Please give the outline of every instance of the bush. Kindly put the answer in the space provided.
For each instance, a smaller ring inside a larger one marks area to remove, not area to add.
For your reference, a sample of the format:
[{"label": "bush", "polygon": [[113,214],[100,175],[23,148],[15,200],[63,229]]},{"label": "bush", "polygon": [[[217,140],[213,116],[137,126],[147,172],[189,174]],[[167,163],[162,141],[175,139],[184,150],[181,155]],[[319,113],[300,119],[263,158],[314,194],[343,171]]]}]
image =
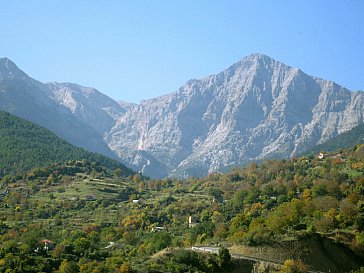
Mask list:
[{"label": "bush", "polygon": [[364,247],[364,231],[357,233],[355,237],[355,240],[358,246],[363,247]]},{"label": "bush", "polygon": [[354,271],[350,271],[350,273],[364,273],[364,267],[362,267],[359,269]]},{"label": "bush", "polygon": [[308,273],[309,271],[307,266],[300,260],[295,260],[289,259],[285,261],[281,268],[280,273]]}]

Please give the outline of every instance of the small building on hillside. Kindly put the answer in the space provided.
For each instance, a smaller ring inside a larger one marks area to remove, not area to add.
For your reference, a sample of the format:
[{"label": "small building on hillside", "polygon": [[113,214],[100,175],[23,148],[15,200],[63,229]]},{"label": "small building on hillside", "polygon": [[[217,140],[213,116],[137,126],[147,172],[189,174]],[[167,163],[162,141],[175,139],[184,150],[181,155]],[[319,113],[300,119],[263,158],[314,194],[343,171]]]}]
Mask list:
[{"label": "small building on hillside", "polygon": [[114,242],[110,241],[108,245],[105,247],[102,248],[105,249],[109,250],[113,249],[117,249],[115,248],[121,249],[123,246],[123,244],[119,242]]},{"label": "small building on hillside", "polygon": [[212,202],[214,203],[218,203],[220,204],[224,203],[224,198],[221,194],[220,196],[215,196],[217,197],[213,196]]},{"label": "small building on hillside", "polygon": [[192,216],[189,216],[188,225],[189,223],[189,228],[192,228],[198,225],[198,223],[197,222],[193,222],[192,220]]},{"label": "small building on hillside", "polygon": [[115,248],[115,242],[110,242],[108,243],[110,244],[105,247],[104,248],[104,249],[108,249]]},{"label": "small building on hillside", "polygon": [[167,230],[167,228],[163,226],[156,226],[155,228],[154,226],[151,230],[151,232],[159,232],[160,231]]},{"label": "small building on hillside", "polygon": [[145,201],[143,198],[138,198],[140,199],[132,199],[132,203],[140,205],[144,205]]},{"label": "small building on hillside", "polygon": [[321,154],[320,152],[317,156],[318,159],[322,159],[321,160],[326,158],[327,156],[327,154],[321,152]]},{"label": "small building on hillside", "polygon": [[55,246],[53,241],[47,239],[43,239],[45,240],[42,240],[43,245],[43,249],[46,251],[49,251],[54,249],[54,245]]}]

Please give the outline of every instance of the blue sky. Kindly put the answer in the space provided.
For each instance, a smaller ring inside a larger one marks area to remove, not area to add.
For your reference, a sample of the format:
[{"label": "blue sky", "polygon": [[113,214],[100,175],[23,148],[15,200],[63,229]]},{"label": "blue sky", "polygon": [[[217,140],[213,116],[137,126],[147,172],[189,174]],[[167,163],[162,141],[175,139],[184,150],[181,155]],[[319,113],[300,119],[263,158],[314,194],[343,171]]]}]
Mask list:
[{"label": "blue sky", "polygon": [[76,1],[34,0],[3,0],[0,7],[0,56],[10,58],[29,75],[41,81],[73,82],[94,87],[113,98],[130,102],[136,102],[175,91],[191,78],[201,78],[221,71],[245,56],[255,52],[263,53],[292,66],[301,68],[306,73],[337,82],[352,90],[364,90],[364,1],[360,0],[344,1],[336,0],[290,0],[218,1],[210,0],[178,1],[168,0],[122,1],[80,0]]}]

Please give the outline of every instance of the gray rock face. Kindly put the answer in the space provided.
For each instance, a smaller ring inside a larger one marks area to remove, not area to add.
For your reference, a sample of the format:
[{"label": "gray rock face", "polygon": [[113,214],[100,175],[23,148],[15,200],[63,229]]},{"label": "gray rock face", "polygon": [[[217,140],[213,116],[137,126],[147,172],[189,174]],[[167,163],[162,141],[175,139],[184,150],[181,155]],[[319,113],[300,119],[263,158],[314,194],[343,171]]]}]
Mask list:
[{"label": "gray rock face", "polygon": [[0,58],[0,81],[5,80],[16,79],[14,78],[21,79],[25,79],[29,77],[15,65],[10,59],[6,58]]},{"label": "gray rock face", "polygon": [[176,176],[205,175],[209,172],[217,171],[263,158],[279,158],[292,156],[306,149],[352,128],[363,121],[363,104],[364,96],[362,92],[352,92],[332,82],[309,76],[298,69],[290,67],[261,54],[252,54],[220,73],[201,80],[191,80],[174,93],[150,100],[143,101],[140,105],[133,105],[119,117],[105,139],[111,149],[115,151],[121,158],[143,170],[145,174],[153,177],[169,175]]},{"label": "gray rock face", "polygon": [[0,109],[15,114],[44,126],[75,145],[110,156],[115,152],[122,161],[152,177],[177,176],[184,177],[193,175],[198,176],[244,164],[252,160],[259,160],[265,158],[283,158],[296,155],[328,139],[351,129],[363,121],[364,92],[352,92],[332,82],[310,76],[298,69],[290,67],[261,54],[253,54],[243,59],[222,72],[200,80],[190,80],[176,92],[136,104],[115,101],[94,89],[68,83],[53,83],[43,84],[29,77],[7,58],[0,59]]},{"label": "gray rock face", "polygon": [[[77,111],[73,112],[67,104],[58,100],[54,85],[46,85],[31,78],[22,71],[12,62],[9,59],[3,58],[0,61],[0,109],[29,120],[49,129],[62,138],[77,146],[112,157],[116,157],[114,153],[109,149],[105,143],[101,134],[91,126],[77,117]],[[117,115],[122,113],[118,111]]]},{"label": "gray rock face", "polygon": [[126,111],[126,106],[123,107],[110,98],[93,88],[85,87],[70,83],[48,83],[47,85],[53,93],[51,98],[60,105],[68,108],[77,119],[91,127],[97,131],[102,135],[109,131],[115,123],[116,118],[117,118]]}]

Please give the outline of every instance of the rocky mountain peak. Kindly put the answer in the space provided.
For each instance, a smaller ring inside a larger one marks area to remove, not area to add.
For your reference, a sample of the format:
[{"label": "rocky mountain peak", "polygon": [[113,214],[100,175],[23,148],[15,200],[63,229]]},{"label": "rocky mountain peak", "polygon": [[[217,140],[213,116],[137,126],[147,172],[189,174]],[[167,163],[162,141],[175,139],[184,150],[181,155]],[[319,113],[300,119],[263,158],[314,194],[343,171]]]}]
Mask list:
[{"label": "rocky mountain peak", "polygon": [[242,58],[238,63],[243,63],[249,61],[253,63],[260,63],[265,62],[267,63],[274,62],[276,61],[272,58],[264,54],[260,53],[254,53],[252,54],[251,54]]},{"label": "rocky mountain peak", "polygon": [[4,58],[0,58],[0,80],[7,79],[19,78],[24,79],[28,77],[25,73],[16,66],[16,64],[9,59],[5,57]]},{"label": "rocky mountain peak", "polygon": [[321,79],[309,76],[297,68],[290,67],[263,54],[256,53],[246,57],[219,73],[202,79],[190,80],[176,92],[143,102],[136,107],[131,108],[119,118],[105,139],[111,149],[125,160],[143,170],[145,174],[154,177],[168,175],[176,176],[205,175],[209,172],[223,170],[232,166],[241,165],[253,160],[260,160],[264,158],[279,158],[291,156],[349,129],[364,120],[361,108],[364,103],[364,94],[353,93],[344,88]]},{"label": "rocky mountain peak", "polygon": [[[263,54],[255,53],[242,59],[221,72],[201,79],[190,80],[175,92],[135,104],[114,101],[95,89],[68,83],[55,83],[43,84],[29,78],[24,81],[17,79],[28,76],[6,58],[0,59],[0,81],[2,88],[0,95],[0,108],[17,114],[45,126],[71,142],[95,150],[105,144],[122,160],[151,177],[180,176],[202,176],[211,172],[225,170],[232,167],[267,158],[282,158],[293,156],[354,127],[364,121],[364,92],[352,92],[332,82],[308,75],[297,68],[290,67]],[[1,79],[16,79],[11,81]]]}]

